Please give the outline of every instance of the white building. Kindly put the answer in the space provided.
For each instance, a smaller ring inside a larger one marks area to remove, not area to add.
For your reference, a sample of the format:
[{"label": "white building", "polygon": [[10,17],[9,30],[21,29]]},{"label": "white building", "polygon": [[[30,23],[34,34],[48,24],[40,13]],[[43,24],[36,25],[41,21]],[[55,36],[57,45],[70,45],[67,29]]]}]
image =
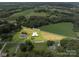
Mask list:
[{"label": "white building", "polygon": [[33,32],[32,35],[33,36],[38,36],[38,33],[37,32]]}]

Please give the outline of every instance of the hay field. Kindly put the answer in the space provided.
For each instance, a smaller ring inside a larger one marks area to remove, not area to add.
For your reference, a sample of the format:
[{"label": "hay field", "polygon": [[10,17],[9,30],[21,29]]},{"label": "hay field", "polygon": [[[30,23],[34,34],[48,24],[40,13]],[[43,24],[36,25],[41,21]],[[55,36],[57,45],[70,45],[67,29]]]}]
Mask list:
[{"label": "hay field", "polygon": [[[17,32],[13,37],[13,41],[18,42],[23,42],[27,40],[34,40],[38,41],[43,40],[51,40],[56,41],[57,40],[61,40],[67,37],[60,35],[56,34],[43,31],[39,30],[41,29],[37,29],[33,28],[35,29],[24,27],[23,28],[20,32]],[[28,35],[28,37],[26,38],[20,38],[21,31],[22,32],[26,32]],[[33,32],[37,32],[38,33],[38,37],[34,37],[34,39],[31,38],[33,38],[32,35]]]}]

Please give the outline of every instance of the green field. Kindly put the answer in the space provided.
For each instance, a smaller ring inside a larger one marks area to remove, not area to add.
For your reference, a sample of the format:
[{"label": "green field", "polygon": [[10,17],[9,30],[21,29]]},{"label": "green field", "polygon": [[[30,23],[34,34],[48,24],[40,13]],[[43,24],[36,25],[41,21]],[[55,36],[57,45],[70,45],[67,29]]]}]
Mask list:
[{"label": "green field", "polygon": [[[29,40],[39,41],[46,40],[51,40],[56,41],[57,40],[61,40],[67,37],[60,35],[56,34],[43,31],[38,30],[40,29],[37,29],[33,28],[35,29],[24,27],[21,29],[21,31],[15,33],[15,34],[12,39],[13,39],[14,42],[26,42],[24,41]],[[27,33],[27,37],[23,38],[20,37],[20,36],[22,32],[23,32]],[[37,32],[38,34],[38,36],[37,37],[33,37],[32,34],[33,32]]]},{"label": "green field", "polygon": [[[16,42],[25,42],[27,40],[44,40],[44,39],[41,34],[41,32],[37,29],[33,29],[25,27],[23,27],[23,29],[19,32],[16,33],[13,37],[13,41]],[[24,38],[21,38],[20,35],[22,32],[28,33],[28,37]],[[32,37],[32,33],[35,32],[36,32],[40,35],[36,37]]]},{"label": "green field", "polygon": [[52,33],[54,33],[66,36],[75,36],[75,33],[73,31],[73,24],[68,22],[67,24],[67,22],[63,22],[63,23],[52,24],[45,26],[40,27],[41,30],[46,31]]},{"label": "green field", "polygon": [[48,13],[42,12],[38,13],[40,12],[34,12],[34,10],[33,9],[27,10],[17,13],[14,14],[7,18],[13,20],[17,17],[20,16],[24,16],[26,17],[29,16],[27,17],[32,16],[48,16]]}]

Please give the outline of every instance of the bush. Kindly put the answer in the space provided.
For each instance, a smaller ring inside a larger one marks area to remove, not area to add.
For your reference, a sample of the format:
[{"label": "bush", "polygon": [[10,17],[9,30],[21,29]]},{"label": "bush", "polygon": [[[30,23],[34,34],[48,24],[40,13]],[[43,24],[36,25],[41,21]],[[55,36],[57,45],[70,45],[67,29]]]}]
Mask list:
[{"label": "bush", "polygon": [[34,48],[33,44],[29,41],[26,41],[28,42],[22,43],[20,45],[20,50],[23,52],[30,51]]},{"label": "bush", "polygon": [[54,43],[54,41],[47,41],[47,45],[50,46],[52,46]]}]

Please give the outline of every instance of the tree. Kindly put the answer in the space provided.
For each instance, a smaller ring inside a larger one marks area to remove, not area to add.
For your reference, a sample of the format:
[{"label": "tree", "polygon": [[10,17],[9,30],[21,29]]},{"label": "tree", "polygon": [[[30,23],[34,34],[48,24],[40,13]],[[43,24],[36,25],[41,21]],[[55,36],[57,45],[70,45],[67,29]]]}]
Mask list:
[{"label": "tree", "polygon": [[16,18],[16,23],[17,21],[18,26],[26,26],[28,21],[28,19],[24,16],[20,16]]},{"label": "tree", "polygon": [[12,39],[12,36],[15,31],[16,33],[17,28],[18,29],[17,25],[13,24],[15,23],[10,23],[9,21],[5,21],[8,19],[1,21],[0,22],[3,22],[1,23],[0,24],[0,36],[3,42],[4,41],[8,41]]},{"label": "tree", "polygon": [[52,41],[47,41],[47,45],[50,46],[51,46],[56,42]]},{"label": "tree", "polygon": [[65,49],[70,49],[73,50],[71,49],[77,50],[79,47],[79,40],[67,39],[69,38],[61,40],[61,46]]},{"label": "tree", "polygon": [[31,27],[35,27],[35,28],[45,25],[49,24],[48,17],[38,16],[30,16],[28,26]]},{"label": "tree", "polygon": [[30,51],[34,48],[33,44],[29,41],[26,41],[28,42],[22,43],[20,45],[20,50],[23,52]]}]

